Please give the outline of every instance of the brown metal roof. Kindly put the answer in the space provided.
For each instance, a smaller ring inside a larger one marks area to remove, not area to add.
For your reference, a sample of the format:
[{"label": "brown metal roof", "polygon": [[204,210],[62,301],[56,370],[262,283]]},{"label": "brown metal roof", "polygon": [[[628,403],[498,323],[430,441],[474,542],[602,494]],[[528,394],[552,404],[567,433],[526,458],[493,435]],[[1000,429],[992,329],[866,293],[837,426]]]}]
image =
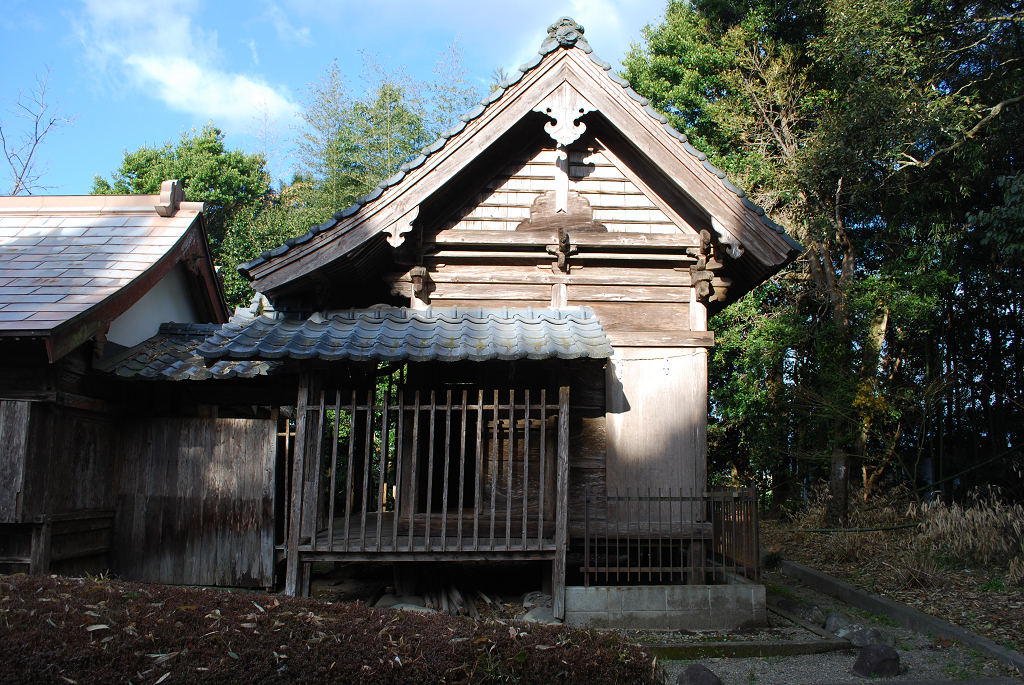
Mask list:
[{"label": "brown metal roof", "polygon": [[[51,361],[92,336],[138,300],[181,259],[191,259],[196,272],[208,272],[205,279],[215,283],[201,219],[203,204],[195,202],[171,202],[161,195],[138,195],[130,196],[24,196],[0,198],[0,335],[50,336],[72,333],[65,344],[48,343]],[[212,285],[210,318],[222,322],[227,319],[227,311],[217,285]]]}]

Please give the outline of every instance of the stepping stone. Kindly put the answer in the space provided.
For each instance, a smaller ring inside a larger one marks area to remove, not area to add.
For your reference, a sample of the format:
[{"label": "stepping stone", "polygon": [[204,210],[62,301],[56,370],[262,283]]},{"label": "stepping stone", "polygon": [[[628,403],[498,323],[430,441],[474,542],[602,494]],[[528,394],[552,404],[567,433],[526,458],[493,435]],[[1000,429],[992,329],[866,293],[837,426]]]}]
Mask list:
[{"label": "stepping stone", "polygon": [[539,591],[533,591],[522,595],[521,602],[525,609],[530,609],[534,607],[551,607],[552,603],[552,599],[550,595]]},{"label": "stepping stone", "polygon": [[391,606],[390,608],[399,610],[416,612],[421,613],[437,613],[435,610],[422,606],[411,604],[398,603]]},{"label": "stepping stone", "polygon": [[398,603],[397,598],[392,593],[388,593],[381,596],[373,606],[377,608],[386,608],[391,607]]},{"label": "stepping stone", "polygon": [[887,644],[888,642],[885,635],[875,627],[868,627],[857,631],[850,635],[849,639],[852,645],[856,647],[863,647],[872,644]]},{"label": "stepping stone", "polygon": [[845,626],[849,625],[850,623],[849,619],[843,614],[838,612],[833,612],[826,615],[825,628],[828,632],[834,633]]},{"label": "stepping stone", "polygon": [[535,607],[524,615],[516,618],[523,621],[543,624],[548,625],[560,625],[562,621],[554,617],[551,609],[547,607]]},{"label": "stepping stone", "polygon": [[705,666],[701,664],[693,664],[678,675],[676,681],[677,685],[722,685],[722,681],[709,669]]}]

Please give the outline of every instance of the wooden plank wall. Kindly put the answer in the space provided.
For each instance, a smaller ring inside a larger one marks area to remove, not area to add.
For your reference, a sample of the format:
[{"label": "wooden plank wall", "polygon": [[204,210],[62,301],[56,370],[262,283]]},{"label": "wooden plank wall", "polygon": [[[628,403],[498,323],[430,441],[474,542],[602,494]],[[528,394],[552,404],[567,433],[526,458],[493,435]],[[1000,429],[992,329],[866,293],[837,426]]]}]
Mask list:
[{"label": "wooden plank wall", "polygon": [[118,429],[120,425],[114,417],[79,411],[42,402],[32,402],[24,486],[22,520],[27,521],[36,516],[66,513],[84,509],[113,509],[117,490],[117,475],[120,471],[120,457],[118,451]]},{"label": "wooden plank wall", "polygon": [[703,492],[706,477],[707,351],[699,348],[619,348],[607,366],[607,486],[610,492],[651,488],[656,495],[658,487],[677,495],[681,487],[686,496]]},{"label": "wooden plank wall", "polygon": [[119,574],[138,580],[176,584],[264,587],[273,586],[273,566],[276,423],[271,420],[164,418],[139,421],[124,428],[123,444],[126,461],[118,498],[114,567]]},{"label": "wooden plank wall", "polygon": [[23,480],[29,423],[30,403],[21,401],[0,401],[0,523],[15,523],[20,521]]},{"label": "wooden plank wall", "polygon": [[[603,223],[610,232],[677,233],[678,229],[660,209],[598,149],[593,147],[587,150],[569,150],[569,190],[579,193],[592,206],[594,220]],[[556,153],[554,148],[538,148],[525,152],[492,179],[483,190],[464,206],[444,225],[444,229],[494,231],[499,230],[514,231],[519,223],[529,218],[531,205],[543,192],[554,190]]]}]

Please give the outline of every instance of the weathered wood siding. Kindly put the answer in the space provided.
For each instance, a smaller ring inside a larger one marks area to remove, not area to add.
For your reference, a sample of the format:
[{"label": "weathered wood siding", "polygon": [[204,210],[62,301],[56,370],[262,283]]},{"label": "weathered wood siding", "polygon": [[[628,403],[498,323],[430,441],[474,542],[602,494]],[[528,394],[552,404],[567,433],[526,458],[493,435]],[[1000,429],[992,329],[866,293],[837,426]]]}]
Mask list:
[{"label": "weathered wood siding", "polygon": [[15,523],[20,521],[23,480],[29,423],[30,403],[19,401],[0,401],[0,523]]},{"label": "weathered wood siding", "polygon": [[665,494],[670,487],[676,495],[681,488],[685,496],[702,494],[706,477],[707,353],[702,349],[660,348],[620,348],[607,365],[607,486],[611,492],[617,488],[624,494],[626,487],[634,493],[638,487],[645,493],[649,487],[654,495],[660,487]]},{"label": "weathered wood siding", "polygon": [[118,444],[119,423],[116,417],[78,411],[48,403],[32,402],[23,492],[22,521],[30,521],[33,517],[67,513],[87,509],[91,510],[113,508],[117,490],[117,482],[121,461]]},{"label": "weathered wood siding", "polygon": [[[604,224],[609,232],[678,233],[679,229],[612,161],[601,149],[593,148],[587,150],[569,150],[569,190],[582,196],[593,207],[593,219]],[[553,148],[538,148],[523,153],[492,179],[480,193],[445,224],[444,229],[494,231],[499,230],[514,231],[519,224],[530,217],[531,206],[540,195],[555,188],[556,152]]]},{"label": "weathered wood siding", "polygon": [[140,421],[126,426],[122,440],[126,461],[118,499],[115,550],[115,569],[121,575],[138,580],[176,584],[264,587],[273,585],[274,508],[276,435],[276,422],[269,420],[167,418]]}]

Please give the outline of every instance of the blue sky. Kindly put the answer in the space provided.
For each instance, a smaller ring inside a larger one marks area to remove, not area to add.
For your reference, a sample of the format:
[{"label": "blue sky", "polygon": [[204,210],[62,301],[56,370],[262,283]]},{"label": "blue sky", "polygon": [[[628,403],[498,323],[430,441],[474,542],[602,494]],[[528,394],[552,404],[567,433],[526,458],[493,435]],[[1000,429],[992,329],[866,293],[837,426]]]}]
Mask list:
[{"label": "blue sky", "polygon": [[[228,146],[252,149],[261,109],[266,112],[281,136],[284,149],[299,122],[296,116],[304,87],[335,59],[357,90],[364,51],[376,54],[390,68],[406,65],[409,75],[430,80],[437,56],[458,38],[465,69],[483,88],[496,67],[512,70],[537,51],[548,25],[561,15],[570,15],[585,27],[586,37],[599,56],[616,64],[641,35],[644,26],[661,20],[667,0],[533,0],[509,3],[475,0],[354,2],[349,0],[253,0],[249,2],[186,0],[80,0],[76,1],[4,0],[5,9],[0,15],[0,120],[5,134],[16,133],[22,123],[9,111],[19,92],[29,90],[50,65],[50,95],[78,117],[73,126],[48,139],[39,153],[41,166],[50,168],[43,180],[49,194],[84,194],[90,189],[94,173],[107,175],[120,164],[124,150],[161,143],[212,120],[225,131]],[[0,189],[8,186],[7,176],[0,176]]]}]

